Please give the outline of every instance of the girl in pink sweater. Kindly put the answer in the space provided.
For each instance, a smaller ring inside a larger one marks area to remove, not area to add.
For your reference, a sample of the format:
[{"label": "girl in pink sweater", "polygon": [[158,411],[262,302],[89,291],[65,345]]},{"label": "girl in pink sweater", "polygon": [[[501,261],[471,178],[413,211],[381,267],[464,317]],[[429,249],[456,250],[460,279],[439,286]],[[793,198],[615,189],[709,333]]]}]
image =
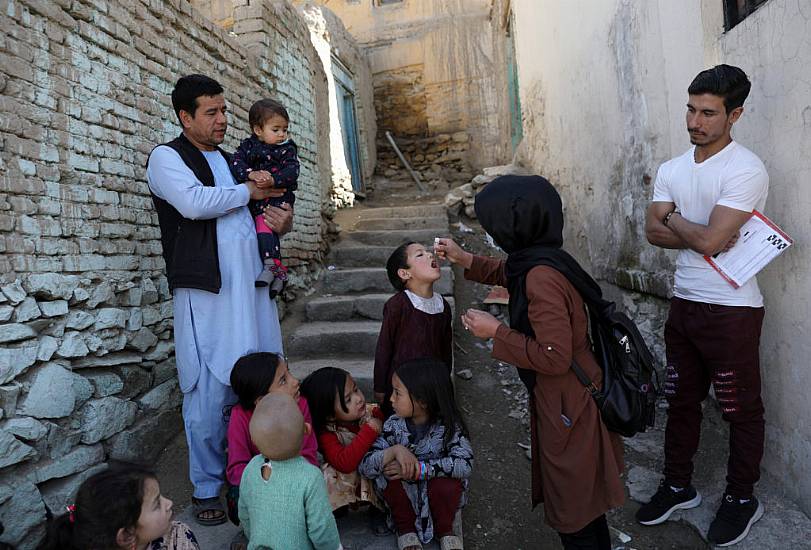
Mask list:
[{"label": "girl in pink sweater", "polygon": [[239,524],[238,511],[239,486],[243,471],[250,460],[259,452],[251,440],[249,430],[249,425],[255,406],[259,399],[272,392],[286,393],[295,399],[303,415],[307,428],[301,447],[301,456],[318,468],[317,441],[311,428],[312,420],[306,399],[300,396],[299,381],[289,372],[287,362],[277,354],[266,352],[259,352],[243,356],[236,362],[230,377],[231,386],[239,401],[231,408],[227,436],[227,455],[226,478],[230,486],[227,495],[228,513],[233,523]]}]

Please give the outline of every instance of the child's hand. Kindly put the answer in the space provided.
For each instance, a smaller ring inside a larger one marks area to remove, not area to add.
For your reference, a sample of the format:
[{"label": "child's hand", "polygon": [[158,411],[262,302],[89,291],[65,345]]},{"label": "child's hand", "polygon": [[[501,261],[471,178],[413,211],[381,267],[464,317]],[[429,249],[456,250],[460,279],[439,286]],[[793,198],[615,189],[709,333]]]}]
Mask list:
[{"label": "child's hand", "polygon": [[502,323],[492,315],[484,311],[473,309],[468,309],[461,317],[462,323],[465,329],[470,331],[476,337],[487,339],[494,337],[499,327]]},{"label": "child's hand", "polygon": [[401,478],[406,479],[413,480],[416,476],[418,461],[414,454],[406,448],[402,446],[396,451],[396,460],[400,466]]},{"label": "child's hand", "polygon": [[383,471],[384,477],[388,480],[395,480],[402,479],[402,475],[400,465],[396,460],[394,460],[385,465]]},{"label": "child's hand", "polygon": [[363,423],[368,425],[379,435],[382,431],[383,424],[381,420],[370,415],[363,419]]},{"label": "child's hand", "polygon": [[248,178],[256,183],[258,187],[272,187],[274,184],[274,180],[272,176],[268,171],[262,170],[258,170],[249,172]]},{"label": "child's hand", "polygon": [[465,251],[456,243],[452,239],[446,238],[435,239],[434,250],[436,256],[441,259],[446,259],[452,263],[457,263],[466,269],[470,268],[472,264],[473,255]]}]

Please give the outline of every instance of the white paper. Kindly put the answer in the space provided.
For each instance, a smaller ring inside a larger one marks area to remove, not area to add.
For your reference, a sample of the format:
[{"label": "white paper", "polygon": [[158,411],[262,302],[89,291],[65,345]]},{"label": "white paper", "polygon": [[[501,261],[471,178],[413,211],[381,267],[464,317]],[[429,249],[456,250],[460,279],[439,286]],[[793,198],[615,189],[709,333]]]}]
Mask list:
[{"label": "white paper", "polygon": [[740,228],[740,236],[736,244],[727,252],[723,252],[711,257],[705,256],[706,260],[735,288],[742,286],[775,258],[781,254],[793,244],[793,240],[775,224],[758,211],[753,211],[753,216]]}]

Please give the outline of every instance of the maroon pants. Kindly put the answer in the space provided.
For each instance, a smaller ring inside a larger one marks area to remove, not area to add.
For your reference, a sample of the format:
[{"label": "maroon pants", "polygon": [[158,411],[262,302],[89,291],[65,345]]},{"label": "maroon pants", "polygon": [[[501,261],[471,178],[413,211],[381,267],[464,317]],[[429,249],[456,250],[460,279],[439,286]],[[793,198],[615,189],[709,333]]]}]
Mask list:
[{"label": "maroon pants", "polygon": [[667,365],[664,391],[669,404],[665,443],[665,481],[673,486],[684,487],[690,484],[693,468],[692,460],[698,447],[702,417],[701,403],[707,397],[711,382],[724,419],[730,425],[727,493],[738,498],[750,498],[759,476],[764,444],[764,409],[761,397],[761,383],[759,365],[759,341],[764,312],[763,308],[722,306],[685,300],[673,297],[665,330]]},{"label": "maroon pants", "polygon": [[[436,537],[442,537],[453,533],[453,522],[463,490],[462,481],[452,478],[435,478],[428,481],[428,494],[429,506],[434,525],[434,533]],[[391,510],[393,519],[399,536],[416,531],[416,514],[400,480],[390,480],[383,494],[385,500]]]}]

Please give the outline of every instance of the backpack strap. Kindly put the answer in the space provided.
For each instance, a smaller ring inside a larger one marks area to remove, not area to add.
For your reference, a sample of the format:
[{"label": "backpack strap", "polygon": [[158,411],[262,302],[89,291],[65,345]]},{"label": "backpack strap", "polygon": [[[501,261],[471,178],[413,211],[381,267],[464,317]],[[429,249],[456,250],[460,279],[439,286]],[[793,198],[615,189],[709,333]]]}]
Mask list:
[{"label": "backpack strap", "polygon": [[586,374],[576,361],[573,358],[571,368],[575,375],[578,379],[586,388],[592,397],[596,399],[600,393],[600,391],[593,382]]}]

